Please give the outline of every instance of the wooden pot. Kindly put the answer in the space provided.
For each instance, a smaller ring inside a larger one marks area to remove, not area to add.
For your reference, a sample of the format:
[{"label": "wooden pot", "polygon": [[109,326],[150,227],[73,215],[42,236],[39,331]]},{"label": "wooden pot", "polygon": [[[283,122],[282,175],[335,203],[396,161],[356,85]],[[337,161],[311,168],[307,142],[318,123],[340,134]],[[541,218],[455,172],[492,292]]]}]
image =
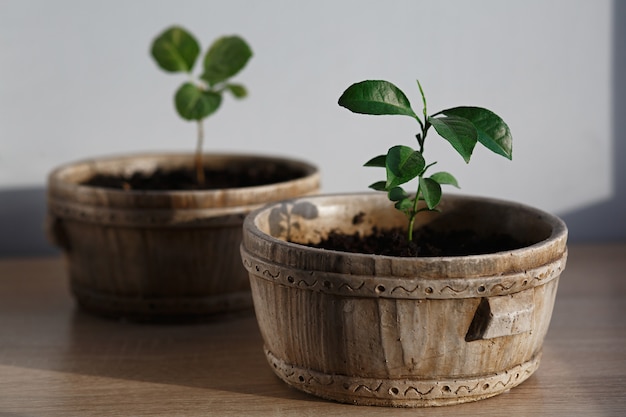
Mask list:
[{"label": "wooden pot", "polygon": [[159,168],[170,169],[192,166],[193,154],[145,154],[86,160],[57,168],[48,177],[49,235],[54,242],[64,250],[72,291],[80,306],[89,311],[105,315],[140,320],[185,320],[253,308],[247,274],[241,264],[238,250],[241,240],[241,229],[244,217],[252,210],[272,201],[315,193],[319,190],[319,174],[317,168],[307,163],[289,159],[248,155],[208,155],[204,157],[205,165],[216,168],[238,164],[245,164],[265,169],[287,169],[295,171],[293,180],[269,185],[204,191],[127,191],[83,185],[84,181],[96,174],[131,174],[138,171],[149,173]]},{"label": "wooden pot", "polygon": [[446,195],[440,205],[442,213],[428,213],[419,220],[418,227],[426,223],[437,230],[471,229],[484,236],[503,232],[529,244],[521,249],[472,256],[405,258],[340,252],[313,248],[292,242],[317,242],[331,230],[367,234],[375,227],[384,228],[407,225],[405,217],[391,206],[384,194],[364,194],[317,196],[280,202],[255,211],[246,218],[241,252],[243,263],[249,272],[256,314],[265,345],[265,353],[273,371],[289,385],[324,398],[353,404],[411,407],[448,405],[484,399],[506,391],[526,380],[538,368],[543,340],[549,325],[559,277],[565,265],[567,228],[557,217],[526,206],[496,200]]}]

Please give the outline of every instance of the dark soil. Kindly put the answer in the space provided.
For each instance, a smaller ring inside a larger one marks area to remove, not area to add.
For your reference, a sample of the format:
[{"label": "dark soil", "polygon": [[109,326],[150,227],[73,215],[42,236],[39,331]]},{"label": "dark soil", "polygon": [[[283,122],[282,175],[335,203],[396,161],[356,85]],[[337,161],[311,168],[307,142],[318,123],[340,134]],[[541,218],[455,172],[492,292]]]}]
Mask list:
[{"label": "dark soil", "polygon": [[265,185],[288,181],[305,176],[304,172],[283,164],[249,165],[245,166],[237,165],[221,169],[213,169],[205,168],[204,172],[206,180],[203,185],[198,184],[195,171],[189,169],[165,170],[159,169],[151,173],[136,172],[131,176],[117,176],[98,174],[83,183],[84,185],[97,186],[106,188],[128,190],[158,190],[162,191],[173,190],[211,190],[229,188],[236,188]]},{"label": "dark soil", "polygon": [[462,256],[484,254],[516,249],[527,246],[528,242],[520,242],[507,235],[502,234],[496,235],[491,235],[487,238],[478,236],[469,230],[438,232],[426,227],[414,231],[413,241],[409,242],[404,229],[379,230],[375,229],[371,235],[361,236],[357,233],[349,235],[331,231],[327,239],[317,244],[308,244],[312,247],[355,253],[373,254],[390,256],[409,257]]}]

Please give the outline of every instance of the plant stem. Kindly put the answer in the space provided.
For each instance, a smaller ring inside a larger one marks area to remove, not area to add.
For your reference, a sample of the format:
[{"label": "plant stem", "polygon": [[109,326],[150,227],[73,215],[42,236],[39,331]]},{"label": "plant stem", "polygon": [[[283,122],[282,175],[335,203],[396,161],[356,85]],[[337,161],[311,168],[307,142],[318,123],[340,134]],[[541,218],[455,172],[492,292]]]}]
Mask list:
[{"label": "plant stem", "polygon": [[196,175],[198,184],[202,187],[205,183],[205,179],[202,154],[204,135],[202,120],[198,120],[198,130],[197,145],[195,159]]},{"label": "plant stem", "polygon": [[418,206],[420,193],[421,191],[419,183],[418,186],[414,202],[412,211],[411,211],[409,216],[408,235],[408,241],[411,242],[413,241],[413,230],[416,217],[419,211],[418,210]]},{"label": "plant stem", "polygon": [[426,122],[428,118],[427,111],[427,105],[425,95],[423,89],[418,79],[417,81],[418,87],[422,98],[423,108],[423,114]]},{"label": "plant stem", "polygon": [[[423,108],[424,124],[418,119],[422,133],[417,135],[418,142],[420,147],[419,152],[423,155],[425,141],[427,134],[427,132],[431,125],[428,120],[427,107],[426,99],[421,85],[418,79],[417,83],[422,97]],[[420,199],[421,190],[420,185],[418,181],[418,185],[412,209],[409,215],[409,221],[407,238],[409,242],[413,242],[413,230],[416,217],[421,210],[417,209]],[[417,177],[421,180],[422,176],[426,170],[431,165],[426,166],[422,173]]]}]

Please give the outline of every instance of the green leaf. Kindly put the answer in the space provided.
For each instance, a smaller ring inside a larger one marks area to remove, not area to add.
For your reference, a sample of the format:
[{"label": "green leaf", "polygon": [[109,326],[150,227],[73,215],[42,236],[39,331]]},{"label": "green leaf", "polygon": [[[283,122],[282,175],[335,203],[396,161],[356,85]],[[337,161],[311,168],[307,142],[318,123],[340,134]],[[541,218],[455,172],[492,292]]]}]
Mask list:
[{"label": "green leaf", "polygon": [[386,188],[390,189],[407,182],[417,177],[424,168],[425,162],[423,157],[420,152],[416,151],[409,147],[405,146],[395,146],[390,148],[386,157],[386,165],[387,179]]},{"label": "green leaf", "polygon": [[478,139],[478,134],[476,129],[470,121],[461,117],[451,115],[444,117],[429,117],[428,121],[435,129],[439,135],[449,142],[458,153],[462,156],[466,163],[468,163]]},{"label": "green leaf", "polygon": [[187,120],[200,120],[215,112],[220,107],[222,96],[217,93],[203,90],[192,83],[187,82],[179,88],[175,95],[175,102],[176,108],[180,116]]},{"label": "green leaf", "polygon": [[243,85],[239,84],[228,84],[227,83],[226,88],[234,97],[239,99],[244,98],[248,95],[247,90]]},{"label": "green leaf", "polygon": [[495,153],[512,160],[512,136],[509,128],[505,122],[497,115],[490,110],[478,107],[457,107],[442,111],[441,113],[450,116],[455,116],[464,118],[470,121],[476,128],[478,135],[478,141],[487,148]]},{"label": "green leaf", "polygon": [[161,69],[170,72],[191,72],[196,59],[200,51],[199,45],[193,36],[184,29],[180,27],[175,26],[166,30],[152,42],[151,54]]},{"label": "green leaf", "polygon": [[441,199],[442,194],[441,187],[438,182],[430,178],[425,178],[421,177],[419,180],[420,190],[424,199],[429,210],[433,210],[439,203]]},{"label": "green leaf", "polygon": [[460,188],[456,179],[456,178],[449,173],[447,172],[438,172],[430,176],[430,180],[431,179],[435,181],[441,185],[451,185],[455,187]]},{"label": "green leaf", "polygon": [[386,155],[380,155],[371,159],[367,162],[363,165],[365,166],[370,167],[386,167]]},{"label": "green leaf", "polygon": [[346,89],[339,99],[338,104],[353,112],[357,113],[375,115],[405,115],[417,118],[405,94],[397,87],[390,82],[379,80],[367,80],[352,85]]},{"label": "green leaf", "polygon": [[377,191],[387,191],[386,186],[386,181],[379,181],[370,185],[369,188],[370,188]]},{"label": "green leaf", "polygon": [[399,201],[403,199],[408,198],[408,195],[405,190],[401,187],[395,187],[391,189],[390,189],[388,193],[388,196],[389,200],[394,201]]},{"label": "green leaf", "polygon": [[394,205],[395,208],[406,213],[410,212],[413,208],[413,200],[409,198],[405,198],[396,202]]},{"label": "green leaf", "polygon": [[201,77],[212,86],[233,76],[243,69],[252,55],[252,50],[243,38],[237,36],[225,36],[216,40],[209,49],[204,60],[204,72]]}]

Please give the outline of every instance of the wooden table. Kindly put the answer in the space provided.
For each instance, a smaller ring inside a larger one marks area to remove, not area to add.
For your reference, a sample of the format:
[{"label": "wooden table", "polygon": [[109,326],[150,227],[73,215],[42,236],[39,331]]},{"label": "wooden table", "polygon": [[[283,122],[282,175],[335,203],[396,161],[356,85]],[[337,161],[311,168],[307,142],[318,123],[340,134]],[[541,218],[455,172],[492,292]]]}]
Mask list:
[{"label": "wooden table", "polygon": [[145,325],[114,321],[93,317],[77,310],[69,293],[61,259],[0,259],[0,416],[248,416],[405,416],[626,416],[626,244],[589,246],[572,246],[567,267],[561,279],[556,305],[540,368],[529,380],[505,394],[479,402],[441,408],[392,410],[384,408],[344,405],[318,399],[290,388],[275,377],[264,359],[261,339],[253,316],[237,317],[205,324],[187,325]]}]

